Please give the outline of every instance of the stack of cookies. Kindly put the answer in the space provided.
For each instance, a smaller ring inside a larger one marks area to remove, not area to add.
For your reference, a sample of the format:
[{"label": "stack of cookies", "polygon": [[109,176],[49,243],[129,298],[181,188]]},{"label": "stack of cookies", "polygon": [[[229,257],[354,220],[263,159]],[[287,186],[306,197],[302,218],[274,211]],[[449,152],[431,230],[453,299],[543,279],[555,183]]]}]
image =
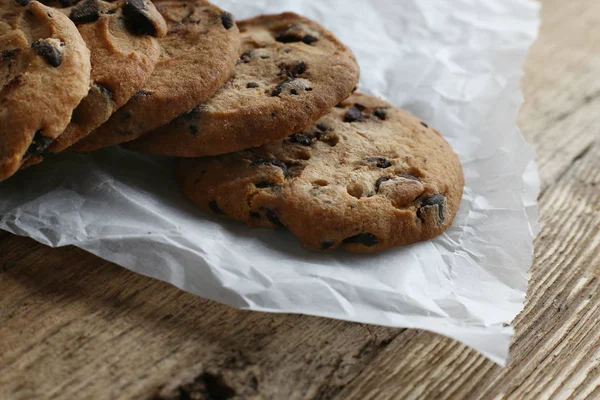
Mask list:
[{"label": "stack of cookies", "polygon": [[320,24],[293,13],[262,16],[236,23],[232,15],[204,0],[181,1],[173,0],[2,0],[0,7],[0,59],[2,87],[0,97],[0,181],[8,178],[20,169],[42,161],[45,154],[66,151],[87,152],[114,145],[145,153],[178,157],[177,178],[184,193],[206,212],[265,228],[287,228],[306,248],[329,251],[340,247],[357,252],[371,252],[431,239],[449,228],[460,204],[464,181],[461,166],[453,150],[437,131],[418,119],[381,100],[356,92],[360,71],[352,51]]}]

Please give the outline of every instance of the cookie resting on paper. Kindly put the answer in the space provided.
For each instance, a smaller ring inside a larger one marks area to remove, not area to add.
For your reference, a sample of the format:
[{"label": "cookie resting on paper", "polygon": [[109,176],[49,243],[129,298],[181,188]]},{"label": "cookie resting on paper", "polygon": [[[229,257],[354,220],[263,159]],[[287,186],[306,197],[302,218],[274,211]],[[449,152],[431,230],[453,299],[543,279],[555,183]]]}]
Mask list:
[{"label": "cookie resting on paper", "polygon": [[361,94],[354,94],[313,125],[284,139],[251,149],[221,156],[180,160],[177,170],[177,179],[185,195],[204,210],[222,217],[242,221],[253,227],[286,228],[307,248],[317,250],[330,250],[340,247],[357,252],[372,252],[431,239],[448,229],[456,215],[462,196],[464,181],[461,164],[450,146],[438,132],[411,115],[381,100]]}]

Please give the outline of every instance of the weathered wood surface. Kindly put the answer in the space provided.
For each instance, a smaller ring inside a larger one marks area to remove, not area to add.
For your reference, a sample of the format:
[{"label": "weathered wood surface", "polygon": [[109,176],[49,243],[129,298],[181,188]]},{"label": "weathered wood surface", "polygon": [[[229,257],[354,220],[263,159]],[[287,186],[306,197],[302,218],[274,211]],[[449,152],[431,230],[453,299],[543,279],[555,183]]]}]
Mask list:
[{"label": "weathered wood surface", "polygon": [[211,393],[215,398],[235,392],[239,398],[292,399],[569,399],[600,398],[600,195],[600,2],[593,0],[544,0],[542,34],[528,58],[523,85],[526,101],[520,116],[520,126],[537,150],[543,185],[540,200],[541,232],[536,242],[535,261],[525,309],[514,321],[516,331],[509,367],[503,370],[459,343],[427,332],[374,327],[305,316],[275,315],[239,311],[180,292],[167,284],[136,275],[75,248],[52,250],[32,241],[0,233],[0,399],[64,398],[133,399],[152,398],[163,385],[177,387],[189,377],[201,377],[196,384],[197,393]]}]

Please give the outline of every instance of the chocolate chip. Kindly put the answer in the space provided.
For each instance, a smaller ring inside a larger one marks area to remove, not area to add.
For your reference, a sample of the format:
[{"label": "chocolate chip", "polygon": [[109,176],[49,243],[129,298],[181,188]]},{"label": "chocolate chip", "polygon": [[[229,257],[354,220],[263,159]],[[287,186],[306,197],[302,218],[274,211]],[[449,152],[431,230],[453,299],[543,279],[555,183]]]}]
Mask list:
[{"label": "chocolate chip", "polygon": [[275,37],[276,40],[282,43],[287,43],[302,42],[309,45],[319,40],[316,36],[309,34],[304,33],[299,25],[292,25],[277,34]]},{"label": "chocolate chip", "polygon": [[50,146],[53,141],[53,138],[47,137],[42,135],[42,130],[38,130],[35,134],[31,144],[25,154],[27,156],[36,156],[44,153]]},{"label": "chocolate chip", "polygon": [[307,34],[302,38],[302,42],[309,45],[314,43],[318,41],[319,39],[313,35]]},{"label": "chocolate chip", "polygon": [[210,210],[211,209],[215,214],[220,215],[224,215],[225,213],[221,210],[216,202],[214,200],[209,203]]},{"label": "chocolate chip", "polygon": [[128,29],[133,33],[139,35],[147,35],[156,36],[157,33],[156,28],[146,11],[146,6],[143,0],[127,0],[123,8],[123,13],[125,17]]},{"label": "chocolate chip", "polygon": [[328,127],[325,125],[321,123],[320,123],[316,125],[317,129],[323,132],[327,131]]},{"label": "chocolate chip", "polygon": [[188,128],[190,134],[193,135],[197,135],[198,133],[198,129],[197,127],[193,125],[189,125]]},{"label": "chocolate chip", "polygon": [[279,76],[286,75],[289,80],[297,79],[301,75],[306,72],[307,66],[305,62],[301,61],[297,61],[292,64],[280,63],[278,66],[280,70]]},{"label": "chocolate chip", "polygon": [[364,121],[364,118],[361,111],[356,107],[351,107],[347,112],[344,117],[344,122],[349,122],[347,123],[354,122],[360,122]]},{"label": "chocolate chip", "polygon": [[251,60],[253,51],[250,50],[245,52],[240,56],[240,61],[244,63],[249,63]]},{"label": "chocolate chip", "polygon": [[221,20],[223,25],[227,30],[231,29],[234,25],[234,18],[232,14],[228,12],[224,12],[226,13],[221,14]]},{"label": "chocolate chip", "polygon": [[436,194],[422,201],[420,208],[417,211],[417,217],[422,220],[424,216],[422,212],[423,208],[437,206],[438,208],[438,223],[443,223],[445,219],[445,206],[446,200],[444,196],[440,194]]},{"label": "chocolate chip", "polygon": [[381,120],[386,120],[387,116],[387,111],[384,109],[376,109],[372,114]]},{"label": "chocolate chip", "polygon": [[266,181],[262,181],[257,183],[254,185],[258,188],[267,188],[273,185],[270,182]]},{"label": "chocolate chip", "polygon": [[426,123],[421,121],[420,124],[426,128],[429,128],[428,124],[426,124]]},{"label": "chocolate chip", "polygon": [[139,90],[135,95],[135,97],[148,97],[152,96],[152,92],[151,92],[144,90]]},{"label": "chocolate chip", "polygon": [[55,68],[60,66],[62,62],[62,56],[60,52],[53,46],[49,43],[41,39],[31,44],[31,48],[35,50],[37,54],[41,56],[45,59],[48,64]]},{"label": "chocolate chip", "polygon": [[387,159],[383,157],[367,157],[369,158],[364,158],[363,161],[365,161],[369,163],[376,163],[377,168],[387,168],[391,166],[391,162]]},{"label": "chocolate chip", "polygon": [[6,61],[10,60],[14,58],[19,54],[20,54],[21,50],[22,49],[16,49],[3,51],[0,56],[0,61]]},{"label": "chocolate chip", "polygon": [[258,88],[259,86],[259,84],[255,82],[249,82],[246,87],[249,88]]},{"label": "chocolate chip", "polygon": [[113,94],[111,90],[107,88],[106,87],[94,82],[93,84],[99,91],[102,95],[109,99],[112,99]]},{"label": "chocolate chip", "polygon": [[379,242],[377,237],[370,233],[360,233],[360,234],[344,239],[343,242],[345,244],[361,244],[365,246],[370,247],[376,246]]},{"label": "chocolate chip", "polygon": [[30,2],[30,0],[16,0],[17,3],[22,6],[27,6]]},{"label": "chocolate chip", "polygon": [[326,250],[330,248],[336,244],[336,242],[334,241],[324,241],[326,242],[321,242],[320,246],[321,250]]},{"label": "chocolate chip", "polygon": [[271,96],[274,97],[278,96],[282,93],[284,89],[291,81],[285,81],[276,86],[274,90],[271,92]]},{"label": "chocolate chip", "polygon": [[294,134],[289,137],[290,142],[297,143],[306,146],[311,146],[313,142],[312,138],[306,135],[297,133],[298,134]]},{"label": "chocolate chip", "polygon": [[284,226],[277,216],[272,210],[268,209],[267,210],[266,215],[269,221],[274,225],[278,227],[284,227]]},{"label": "chocolate chip", "polygon": [[286,164],[278,160],[274,159],[259,159],[252,162],[252,165],[256,166],[263,165],[272,165],[280,168],[283,172],[286,177],[288,174],[288,169]]},{"label": "chocolate chip", "polygon": [[98,20],[100,15],[100,3],[96,0],[86,0],[77,4],[70,12],[69,17],[73,22],[78,23],[84,23],[93,22]]}]

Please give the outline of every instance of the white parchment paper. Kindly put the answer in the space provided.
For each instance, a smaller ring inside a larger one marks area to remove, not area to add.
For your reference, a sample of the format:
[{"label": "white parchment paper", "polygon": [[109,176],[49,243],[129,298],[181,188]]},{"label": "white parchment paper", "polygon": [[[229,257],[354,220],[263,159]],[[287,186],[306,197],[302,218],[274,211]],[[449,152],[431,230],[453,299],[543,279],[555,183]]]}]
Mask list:
[{"label": "white parchment paper", "polygon": [[236,307],[263,311],[302,313],[374,324],[425,329],[452,337],[474,348],[501,365],[506,362],[513,329],[508,324],[522,308],[532,256],[532,240],[537,231],[536,210],[538,179],[532,150],[523,139],[515,123],[522,96],[519,88],[523,59],[538,30],[538,4],[527,0],[280,0],[245,1],[223,0],[215,2],[241,19],[261,13],[296,11],[322,22],[354,49],[362,68],[361,89],[402,106],[442,132],[462,159],[466,178],[464,199],[454,225],[447,233],[432,241],[369,256],[338,252],[322,254],[305,251],[289,233],[250,229],[239,223],[217,220],[200,212],[180,194],[172,178],[172,160],[146,157],[113,148],[86,155],[67,154],[49,158],[43,163],[0,185],[0,228],[54,246],[75,245],[139,273],[170,282],[181,289]]}]

